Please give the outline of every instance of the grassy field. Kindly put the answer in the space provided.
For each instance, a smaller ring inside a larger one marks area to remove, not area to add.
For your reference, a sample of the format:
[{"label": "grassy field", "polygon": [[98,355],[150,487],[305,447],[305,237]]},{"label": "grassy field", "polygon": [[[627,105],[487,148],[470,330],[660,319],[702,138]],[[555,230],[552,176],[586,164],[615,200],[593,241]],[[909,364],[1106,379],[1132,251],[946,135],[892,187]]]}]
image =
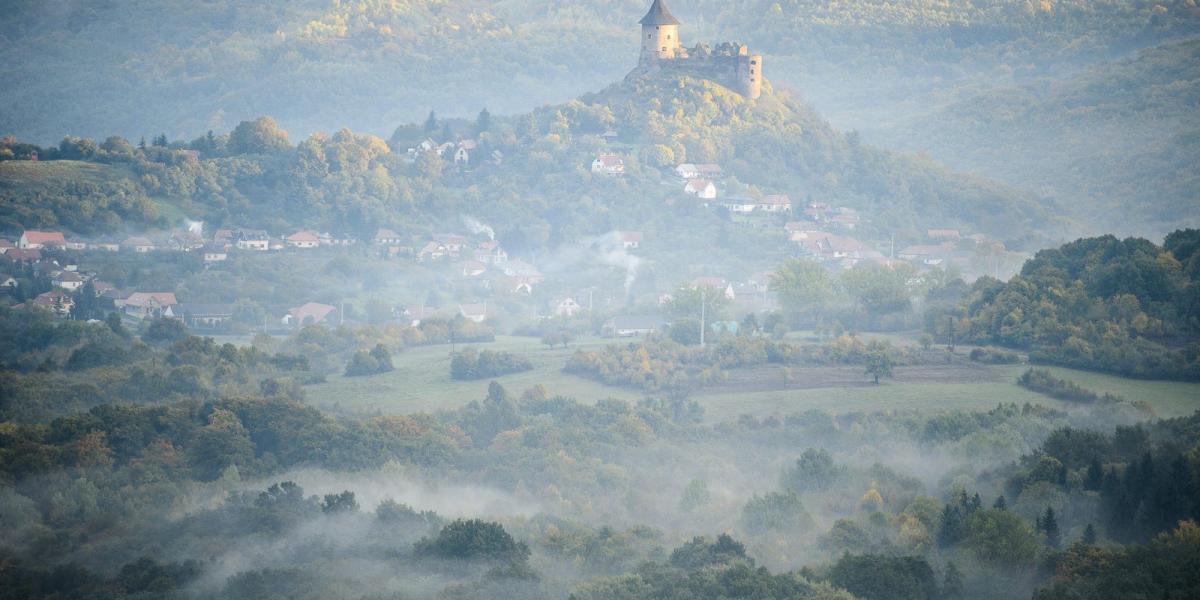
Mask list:
[{"label": "grassy field", "polygon": [[[1074,406],[1024,389],[1014,383],[1027,365],[991,366],[970,363],[954,366],[897,367],[895,378],[873,386],[857,367],[792,368],[791,383],[784,389],[776,389],[782,372],[774,367],[745,371],[729,371],[730,383],[697,393],[694,398],[704,406],[707,420],[720,422],[746,413],[758,417],[817,409],[836,413],[863,410],[896,409],[934,410],[959,408],[988,409],[1001,402],[1030,403],[1063,407]],[[308,399],[321,408],[353,414],[401,414],[454,408],[484,397],[490,380],[460,382],[449,377],[450,348],[445,345],[409,349],[393,358],[397,370],[383,375],[357,378],[331,377],[327,383],[306,387]],[[527,357],[536,365],[533,371],[496,378],[515,395],[540,383],[552,394],[561,394],[589,403],[606,397],[634,401],[644,396],[640,390],[610,386],[561,372],[568,356],[578,348],[605,345],[612,340],[592,339],[578,341],[569,348],[548,350],[537,339],[500,336],[495,343],[479,346],[515,352]],[[1131,400],[1147,400],[1161,418],[1186,415],[1200,409],[1200,384],[1162,381],[1142,381],[1070,369],[1050,367],[1055,375],[1099,393],[1109,392]],[[755,377],[769,382],[754,382]]]},{"label": "grassy field", "polygon": [[26,161],[8,161],[0,162],[0,186],[20,191],[30,191],[53,185],[61,185],[66,182],[97,183],[132,178],[134,173],[125,165],[112,165],[66,160],[36,162]]},{"label": "grassy field", "polygon": [[[315,406],[336,411],[361,414],[366,413],[401,414],[454,408],[485,397],[490,380],[456,381],[450,378],[450,346],[441,345],[408,349],[393,356],[394,372],[368,377],[331,377],[327,383],[305,387],[307,397]],[[607,386],[590,380],[563,373],[562,368],[570,354],[579,348],[606,344],[608,340],[585,340],[572,344],[567,350],[560,347],[549,350],[535,338],[498,336],[496,343],[480,344],[475,347],[515,352],[529,358],[534,365],[533,371],[509,375],[495,379],[515,395],[539,384],[544,385],[551,394],[563,394],[589,403],[609,397],[635,401],[643,395],[637,390]]]}]

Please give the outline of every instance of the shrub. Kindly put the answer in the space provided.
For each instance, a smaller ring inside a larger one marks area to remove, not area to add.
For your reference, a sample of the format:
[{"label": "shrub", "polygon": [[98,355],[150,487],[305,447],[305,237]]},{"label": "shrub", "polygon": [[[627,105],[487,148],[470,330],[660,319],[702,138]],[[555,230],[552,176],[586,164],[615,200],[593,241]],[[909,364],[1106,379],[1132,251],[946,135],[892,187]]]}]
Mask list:
[{"label": "shrub", "polygon": [[1032,391],[1067,401],[1092,403],[1100,398],[1095,393],[1085,389],[1072,382],[1054,377],[1049,371],[1042,369],[1034,369],[1030,368],[1018,378],[1018,384]]},{"label": "shrub", "polygon": [[508,374],[532,370],[533,366],[529,359],[504,351],[476,350],[472,348],[468,348],[456,354],[451,362],[451,377],[456,380],[475,380],[496,377]]},{"label": "shrub", "polygon": [[973,361],[988,364],[1018,364],[1021,360],[1018,354],[992,347],[974,348],[970,353],[969,358]]}]

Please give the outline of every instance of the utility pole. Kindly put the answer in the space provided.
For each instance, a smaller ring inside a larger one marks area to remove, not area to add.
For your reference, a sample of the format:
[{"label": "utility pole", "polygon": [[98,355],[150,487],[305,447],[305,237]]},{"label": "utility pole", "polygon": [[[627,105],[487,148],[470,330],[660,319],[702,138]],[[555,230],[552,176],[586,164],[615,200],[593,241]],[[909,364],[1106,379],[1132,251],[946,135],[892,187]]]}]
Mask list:
[{"label": "utility pole", "polygon": [[702,285],[701,290],[701,302],[700,345],[701,349],[705,347],[705,340],[706,326],[705,322],[706,318],[706,290]]}]

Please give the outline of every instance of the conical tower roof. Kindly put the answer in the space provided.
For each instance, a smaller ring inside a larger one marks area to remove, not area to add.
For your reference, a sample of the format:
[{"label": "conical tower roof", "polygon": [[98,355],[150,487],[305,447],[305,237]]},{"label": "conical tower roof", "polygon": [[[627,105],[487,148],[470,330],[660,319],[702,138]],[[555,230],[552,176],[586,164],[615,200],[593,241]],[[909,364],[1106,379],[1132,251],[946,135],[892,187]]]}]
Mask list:
[{"label": "conical tower roof", "polygon": [[649,25],[653,26],[662,25],[679,25],[680,21],[671,14],[662,0],[654,0],[647,14],[640,20],[640,24],[644,26]]}]

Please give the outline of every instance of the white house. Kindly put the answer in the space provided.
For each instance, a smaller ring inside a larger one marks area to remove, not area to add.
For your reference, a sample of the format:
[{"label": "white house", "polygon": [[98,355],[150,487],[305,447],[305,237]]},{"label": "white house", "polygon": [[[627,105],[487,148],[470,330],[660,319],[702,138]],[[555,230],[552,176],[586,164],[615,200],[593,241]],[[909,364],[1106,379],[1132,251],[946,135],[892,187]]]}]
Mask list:
[{"label": "white house", "polygon": [[85,279],[75,272],[64,270],[52,276],[51,281],[52,285],[59,288],[70,291],[76,290],[84,285]]},{"label": "white house", "polygon": [[139,253],[147,253],[155,249],[155,243],[144,237],[131,237],[122,241],[120,245],[123,250],[127,250]]},{"label": "white house", "polygon": [[25,230],[18,240],[17,245],[18,249],[38,249],[48,246],[66,246],[66,240],[61,232],[53,231],[47,231]]},{"label": "white house", "polygon": [[554,316],[561,317],[574,317],[583,309],[574,298],[570,297],[557,298],[552,302],[551,306]]},{"label": "white house", "polygon": [[498,242],[493,240],[481,243],[476,247],[475,256],[476,260],[488,264],[502,265],[508,261],[508,255]]},{"label": "white house", "polygon": [[625,167],[623,159],[618,156],[610,154],[600,154],[593,162],[591,166],[592,173],[614,176],[624,175]]},{"label": "white house", "polygon": [[717,198],[717,190],[712,181],[705,179],[695,178],[688,180],[684,187],[684,192],[700,199],[711,200]]},{"label": "white house", "polygon": [[237,231],[235,244],[238,249],[256,251],[266,251],[270,250],[270,236],[263,230],[242,229]]},{"label": "white house", "polygon": [[300,249],[313,249],[319,247],[321,241],[319,235],[311,231],[305,230],[301,230],[286,237],[285,240],[288,247]]},{"label": "white house", "polygon": [[483,304],[461,304],[458,306],[460,314],[466,319],[476,323],[483,323],[487,318],[487,306],[484,302]]},{"label": "white house", "polygon": [[746,197],[729,197],[719,204],[731,213],[738,214],[749,214],[753,212],[758,204],[754,199]]},{"label": "white house", "polygon": [[699,177],[699,171],[696,165],[691,163],[684,163],[679,165],[675,168],[675,172],[678,177],[685,180]]},{"label": "white house", "polygon": [[786,195],[766,195],[756,204],[756,209],[761,211],[770,213],[787,212],[791,210],[792,206],[790,198]]},{"label": "white house", "polygon": [[223,245],[212,243],[205,245],[203,252],[203,262],[207,265],[227,260],[228,256],[226,248]]},{"label": "white house", "polygon": [[617,239],[624,249],[638,249],[643,240],[643,233],[639,231],[617,231]]}]

